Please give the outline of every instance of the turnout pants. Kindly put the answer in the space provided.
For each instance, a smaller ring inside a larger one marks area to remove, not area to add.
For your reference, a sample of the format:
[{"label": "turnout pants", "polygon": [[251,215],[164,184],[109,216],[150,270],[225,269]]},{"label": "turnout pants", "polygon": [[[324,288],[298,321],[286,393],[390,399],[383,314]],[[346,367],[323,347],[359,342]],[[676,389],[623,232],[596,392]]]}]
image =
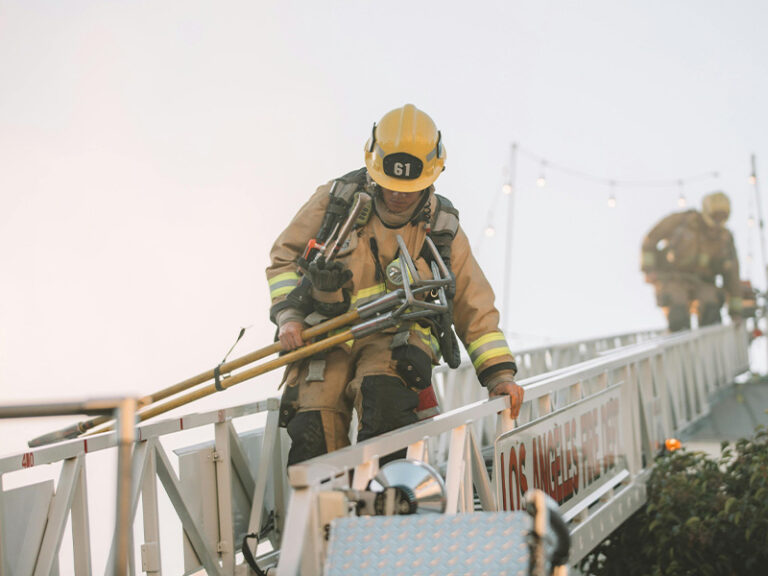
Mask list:
[{"label": "turnout pants", "polygon": [[407,344],[403,345],[403,334],[380,333],[371,335],[354,342],[351,347],[345,345],[331,349],[322,355],[294,363],[286,369],[283,380],[284,388],[281,403],[280,422],[287,430],[292,442],[288,460],[291,465],[350,445],[349,432],[354,407],[357,414],[358,440],[361,441],[415,422],[421,417],[427,417],[437,413],[437,404],[431,385],[431,367],[437,360],[437,353],[425,335],[412,331],[407,333]]},{"label": "turnout pants", "polygon": [[714,280],[710,282],[706,282],[691,275],[679,275],[671,274],[660,275],[655,285],[657,304],[662,307],[667,318],[670,331],[679,331],[691,328],[690,314],[697,313],[699,326],[721,323],[722,319],[720,310],[723,303],[721,290],[714,284]]}]

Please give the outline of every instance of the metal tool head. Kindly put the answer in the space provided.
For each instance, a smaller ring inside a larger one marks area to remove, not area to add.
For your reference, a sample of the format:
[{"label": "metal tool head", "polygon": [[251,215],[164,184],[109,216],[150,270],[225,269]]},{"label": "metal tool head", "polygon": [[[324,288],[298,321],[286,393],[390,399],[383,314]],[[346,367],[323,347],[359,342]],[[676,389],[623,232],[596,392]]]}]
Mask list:
[{"label": "metal tool head", "polygon": [[386,488],[396,487],[401,489],[408,497],[415,513],[444,513],[447,501],[445,484],[441,476],[434,468],[423,462],[415,460],[397,460],[385,464],[374,478],[369,482],[368,489],[374,492],[383,492]]},{"label": "metal tool head", "polygon": [[[448,309],[448,304],[445,292],[446,288],[452,285],[454,281],[444,262],[431,239],[428,236],[425,240],[433,256],[433,261],[431,265],[433,278],[429,279],[422,278],[417,269],[402,237],[398,234],[396,238],[400,252],[400,276],[403,282],[402,287],[404,294],[404,300],[402,304],[394,313],[395,317],[420,311],[430,311],[434,315],[445,313]],[[419,298],[415,295],[435,293],[439,296],[437,302]]]}]

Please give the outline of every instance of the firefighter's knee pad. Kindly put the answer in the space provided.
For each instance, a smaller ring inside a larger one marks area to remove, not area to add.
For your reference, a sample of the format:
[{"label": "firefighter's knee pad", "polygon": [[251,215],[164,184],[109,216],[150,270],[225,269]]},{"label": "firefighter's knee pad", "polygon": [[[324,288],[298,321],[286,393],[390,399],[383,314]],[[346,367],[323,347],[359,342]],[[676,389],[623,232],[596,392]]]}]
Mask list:
[{"label": "firefighter's knee pad", "polygon": [[297,412],[288,422],[286,428],[292,442],[288,457],[288,466],[325,454],[328,450],[320,411]]},{"label": "firefighter's knee pad", "polygon": [[417,421],[416,409],[418,405],[419,398],[418,393],[407,386],[397,377],[389,375],[370,375],[363,378],[360,388],[362,412],[358,440],[361,441],[415,422]]},{"label": "firefighter's knee pad", "polygon": [[392,353],[392,359],[395,363],[396,370],[407,386],[417,391],[423,390],[431,385],[432,364],[432,360],[429,354],[417,346],[411,345],[404,345],[393,348]]}]

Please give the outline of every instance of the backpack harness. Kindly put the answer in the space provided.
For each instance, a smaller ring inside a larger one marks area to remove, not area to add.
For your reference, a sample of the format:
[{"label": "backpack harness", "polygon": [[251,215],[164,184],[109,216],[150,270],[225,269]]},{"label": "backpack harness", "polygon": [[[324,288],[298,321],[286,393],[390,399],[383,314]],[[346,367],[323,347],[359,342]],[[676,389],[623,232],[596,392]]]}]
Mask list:
[{"label": "backpack harness", "polygon": [[[304,253],[299,259],[299,268],[306,270],[307,264],[316,257],[346,219],[359,191],[370,192],[374,196],[376,184],[370,181],[366,168],[360,168],[334,180],[329,194],[330,200],[316,236],[310,240]],[[408,224],[415,225],[422,223],[447,268],[451,269],[451,246],[459,225],[458,211],[447,198],[436,193],[436,209],[433,215],[427,193]],[[457,339],[452,327],[452,303],[456,288],[452,285],[445,290],[448,301],[448,312],[431,322],[443,356],[450,367],[455,369],[460,363],[460,353]],[[269,314],[274,319],[278,311],[289,307],[298,309],[308,315],[312,312],[311,284],[307,281],[301,281],[285,300],[274,304]],[[355,224],[356,230],[365,225],[371,216],[371,206],[360,214]],[[324,310],[323,315],[332,315],[345,312],[349,305],[348,295],[338,311]],[[420,255],[430,264],[433,258],[426,243],[421,248]],[[376,254],[375,244],[371,244],[372,251]]]}]

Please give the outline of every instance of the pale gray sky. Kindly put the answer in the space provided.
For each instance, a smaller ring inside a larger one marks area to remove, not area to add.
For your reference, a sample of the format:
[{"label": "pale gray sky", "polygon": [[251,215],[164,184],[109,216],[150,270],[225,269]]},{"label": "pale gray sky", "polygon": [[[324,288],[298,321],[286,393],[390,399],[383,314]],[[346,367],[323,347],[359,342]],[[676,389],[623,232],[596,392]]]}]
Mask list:
[{"label": "pale gray sky", "polygon": [[[507,204],[500,196],[512,140],[557,164],[608,178],[669,180],[718,170],[721,180],[686,186],[690,204],[718,186],[730,194],[734,205],[732,224],[743,261],[748,253],[749,156],[756,152],[762,176],[768,175],[767,5],[762,1],[662,0],[619,2],[605,0],[450,3],[433,1],[119,2],[0,1],[0,402],[151,392],[215,365],[243,326],[253,326],[235,356],[268,343],[272,337],[264,272],[271,242],[318,184],[362,165],[362,148],[374,120],[409,101],[431,114],[444,135],[449,160],[437,188],[453,200],[480,259],[501,298]],[[664,320],[638,270],[639,244],[644,233],[664,214],[677,210],[677,189],[618,189],[616,209],[607,208],[608,187],[549,170],[546,188],[535,187],[539,165],[520,157],[513,251],[515,300],[506,325],[532,343],[662,326]],[[200,403],[195,411],[273,394],[276,374]],[[22,449],[30,434],[13,434],[14,425],[0,422],[0,454]],[[495,213],[496,238],[482,238],[490,210]],[[45,432],[53,425],[37,422],[24,431]],[[757,233],[751,248],[759,258]]]}]

